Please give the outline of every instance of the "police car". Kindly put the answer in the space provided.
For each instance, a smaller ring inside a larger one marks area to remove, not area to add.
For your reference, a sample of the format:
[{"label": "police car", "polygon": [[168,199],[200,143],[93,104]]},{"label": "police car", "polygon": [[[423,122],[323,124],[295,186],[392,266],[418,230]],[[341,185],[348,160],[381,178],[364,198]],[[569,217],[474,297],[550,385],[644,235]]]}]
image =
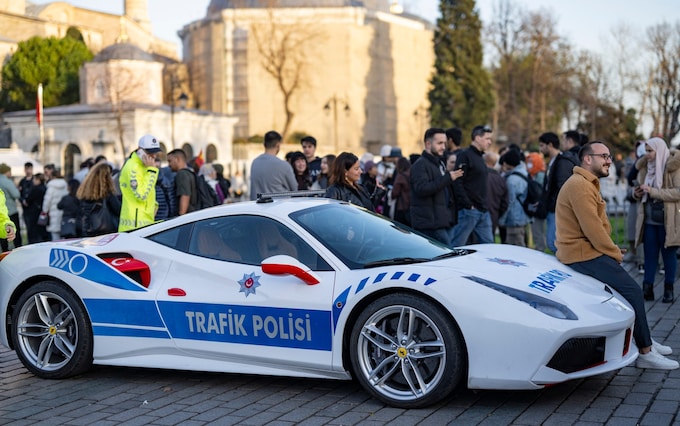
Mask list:
[{"label": "police car", "polygon": [[637,351],[632,340],[633,310],[617,292],[537,251],[506,245],[480,245],[451,249],[380,216],[349,204],[321,198],[262,199],[258,202],[246,202],[210,208],[134,231],[97,237],[31,245],[3,254],[0,263],[0,336],[2,344],[14,349],[25,367],[40,378],[60,379],[86,372],[92,364],[357,380],[371,395],[391,406],[406,408],[424,407],[448,397],[457,386],[482,389],[533,389],[622,368],[637,359]]}]

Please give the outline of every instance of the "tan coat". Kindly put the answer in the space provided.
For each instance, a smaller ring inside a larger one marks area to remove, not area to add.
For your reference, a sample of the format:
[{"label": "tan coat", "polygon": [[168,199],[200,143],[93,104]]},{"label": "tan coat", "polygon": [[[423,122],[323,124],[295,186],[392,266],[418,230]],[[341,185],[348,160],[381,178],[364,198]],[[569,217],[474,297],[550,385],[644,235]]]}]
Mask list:
[{"label": "tan coat", "polygon": [[619,263],[623,260],[620,248],[611,239],[611,226],[606,211],[606,204],[600,193],[600,183],[598,177],[581,167],[575,166],[572,173],[560,190],[558,195],[555,213],[556,217],[556,244],[557,248],[556,257],[563,263],[568,265],[574,263],[588,261],[604,255],[611,257]]},{"label": "tan coat", "polygon": [[[664,247],[680,246],[680,151],[676,150],[671,150],[665,167],[662,188],[651,188],[649,194],[651,198],[662,200],[664,201],[664,224],[666,232],[666,237]],[[636,238],[635,242],[636,246],[642,243],[644,236],[644,203],[638,203],[636,223]],[[639,171],[638,176],[638,182],[644,182],[648,171],[646,157],[643,157],[636,162],[636,167]]]}]

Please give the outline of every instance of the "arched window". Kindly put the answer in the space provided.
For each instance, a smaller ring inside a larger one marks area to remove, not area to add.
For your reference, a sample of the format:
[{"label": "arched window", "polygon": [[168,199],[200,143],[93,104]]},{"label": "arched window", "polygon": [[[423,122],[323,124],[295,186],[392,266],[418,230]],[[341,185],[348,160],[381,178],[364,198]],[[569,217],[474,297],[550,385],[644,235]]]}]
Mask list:
[{"label": "arched window", "polygon": [[81,162],[81,149],[76,145],[71,143],[66,146],[64,153],[64,159],[62,171],[63,177],[70,178],[79,170],[75,170],[78,165],[78,169]]},{"label": "arched window", "polygon": [[167,161],[167,155],[168,151],[166,146],[164,142],[159,141],[159,145],[161,150],[162,151],[158,153],[157,158],[163,163]]},{"label": "arched window", "polygon": [[102,80],[103,79],[97,79],[95,82],[95,98],[98,99],[105,99],[107,95],[107,93],[106,86]]},{"label": "arched window", "polygon": [[194,152],[193,147],[188,143],[186,143],[182,145],[182,149],[185,153],[188,161],[194,158]]},{"label": "arched window", "polygon": [[211,143],[206,147],[206,151],[205,158],[206,163],[211,163],[215,162],[218,156],[217,151],[217,149],[215,145]]}]

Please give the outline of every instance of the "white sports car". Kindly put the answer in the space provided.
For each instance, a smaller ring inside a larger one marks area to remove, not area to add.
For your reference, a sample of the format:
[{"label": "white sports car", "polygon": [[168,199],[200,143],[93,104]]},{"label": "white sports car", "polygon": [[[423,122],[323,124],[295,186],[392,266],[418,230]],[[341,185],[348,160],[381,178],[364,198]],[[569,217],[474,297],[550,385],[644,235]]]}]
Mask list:
[{"label": "white sports car", "polygon": [[260,202],[246,202],[207,209],[131,232],[27,246],[2,255],[0,263],[0,336],[3,344],[14,349],[27,369],[39,377],[53,379],[85,373],[92,364],[342,379],[356,378],[370,394],[389,405],[406,408],[423,407],[447,397],[463,380],[470,389],[531,389],[623,368],[638,356],[632,339],[634,312],[617,292],[537,251],[506,245],[478,245],[453,250],[384,218],[345,203],[320,198],[264,199]]}]

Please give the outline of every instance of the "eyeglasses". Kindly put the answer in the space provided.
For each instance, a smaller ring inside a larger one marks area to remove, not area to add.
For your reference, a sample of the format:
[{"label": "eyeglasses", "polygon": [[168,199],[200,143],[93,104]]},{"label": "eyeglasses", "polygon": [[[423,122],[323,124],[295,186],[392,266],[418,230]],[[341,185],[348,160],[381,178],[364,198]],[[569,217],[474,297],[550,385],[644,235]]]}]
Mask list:
[{"label": "eyeglasses", "polygon": [[604,161],[610,160],[610,162],[613,158],[611,154],[601,153],[603,154],[587,154],[588,156],[595,157],[601,157]]}]

